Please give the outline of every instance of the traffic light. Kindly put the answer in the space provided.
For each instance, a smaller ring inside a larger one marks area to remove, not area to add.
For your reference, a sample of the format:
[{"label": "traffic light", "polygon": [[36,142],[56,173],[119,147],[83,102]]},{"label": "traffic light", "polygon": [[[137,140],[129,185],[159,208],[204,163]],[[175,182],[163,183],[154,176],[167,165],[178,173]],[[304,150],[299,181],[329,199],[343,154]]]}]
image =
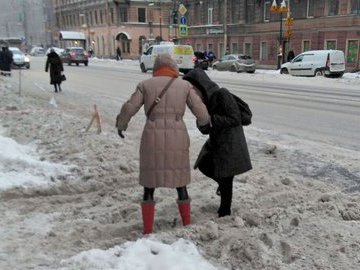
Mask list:
[{"label": "traffic light", "polygon": [[172,24],[178,24],[178,13],[175,9],[172,13]]}]

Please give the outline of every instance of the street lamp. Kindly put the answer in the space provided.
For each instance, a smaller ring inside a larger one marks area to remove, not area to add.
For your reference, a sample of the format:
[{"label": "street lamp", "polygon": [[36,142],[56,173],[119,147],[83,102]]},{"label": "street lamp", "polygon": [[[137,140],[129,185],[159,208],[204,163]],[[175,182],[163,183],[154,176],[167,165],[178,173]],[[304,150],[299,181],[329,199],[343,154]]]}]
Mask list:
[{"label": "street lamp", "polygon": [[273,13],[278,13],[280,18],[280,24],[279,39],[278,58],[277,65],[277,69],[280,69],[282,61],[283,61],[283,55],[284,51],[283,44],[282,29],[283,13],[287,13],[288,11],[288,9],[286,5],[285,0],[282,0],[280,6],[277,5],[276,0],[273,0],[270,10]]}]

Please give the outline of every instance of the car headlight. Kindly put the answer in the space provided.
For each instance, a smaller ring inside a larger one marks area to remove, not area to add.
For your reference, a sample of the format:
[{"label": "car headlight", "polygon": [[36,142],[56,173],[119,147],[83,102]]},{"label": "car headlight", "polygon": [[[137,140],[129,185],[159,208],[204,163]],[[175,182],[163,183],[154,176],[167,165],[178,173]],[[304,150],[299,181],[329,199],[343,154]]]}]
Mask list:
[{"label": "car headlight", "polygon": [[26,63],[30,63],[30,58],[27,56],[26,55],[24,59]]}]

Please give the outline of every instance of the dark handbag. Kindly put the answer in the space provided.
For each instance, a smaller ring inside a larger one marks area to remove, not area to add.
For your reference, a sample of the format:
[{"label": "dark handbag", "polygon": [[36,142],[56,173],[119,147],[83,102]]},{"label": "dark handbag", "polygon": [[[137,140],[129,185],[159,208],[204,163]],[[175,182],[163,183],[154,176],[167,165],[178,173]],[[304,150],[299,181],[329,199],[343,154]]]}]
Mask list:
[{"label": "dark handbag", "polygon": [[61,81],[66,81],[66,77],[63,73],[61,76]]},{"label": "dark handbag", "polygon": [[203,146],[195,163],[194,168],[194,169],[198,169],[206,176],[214,179],[214,165],[213,150],[211,144],[210,139],[208,139]]}]

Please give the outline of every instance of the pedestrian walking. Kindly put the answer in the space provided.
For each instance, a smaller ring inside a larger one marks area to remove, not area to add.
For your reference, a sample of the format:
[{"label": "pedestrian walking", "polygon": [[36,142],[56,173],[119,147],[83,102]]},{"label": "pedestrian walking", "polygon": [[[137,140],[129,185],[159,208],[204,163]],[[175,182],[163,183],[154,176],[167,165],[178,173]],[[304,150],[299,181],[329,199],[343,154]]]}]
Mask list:
[{"label": "pedestrian walking", "polygon": [[47,56],[46,66],[45,68],[45,72],[48,72],[50,66],[50,84],[55,86],[54,87],[55,92],[61,91],[61,84],[64,77],[62,74],[63,70],[64,72],[63,65],[63,64],[59,56],[55,51],[53,48],[52,48]]},{"label": "pedestrian walking", "polygon": [[288,53],[287,58],[287,62],[291,62],[291,60],[295,58],[295,54],[293,50],[290,50]]},{"label": "pedestrian walking", "polygon": [[11,69],[13,61],[13,54],[9,49],[7,44],[3,44],[1,49],[0,56],[0,74],[4,76],[11,76]]},{"label": "pedestrian walking", "polygon": [[209,139],[203,147],[195,164],[195,168],[201,166],[200,170],[219,184],[218,192],[221,197],[218,212],[219,217],[231,215],[231,210],[233,191],[233,184],[234,176],[243,173],[252,169],[250,158],[242,124],[241,113],[237,102],[231,93],[225,88],[220,88],[216,83],[212,81],[202,69],[197,68],[184,75],[184,79],[190,82],[202,93],[204,102],[211,117],[211,129],[200,129],[204,134],[209,133]]},{"label": "pedestrian walking", "polygon": [[121,51],[120,47],[117,47],[116,52],[116,57],[117,61],[122,60],[121,55]]},{"label": "pedestrian walking", "polygon": [[143,234],[153,233],[153,227],[155,210],[154,193],[155,189],[162,187],[176,189],[178,194],[178,209],[184,226],[191,224],[190,205],[190,198],[186,187],[190,183],[189,138],[186,126],[183,120],[184,113],[187,105],[195,116],[199,126],[209,125],[209,116],[205,105],[191,84],[179,78],[179,71],[176,63],[169,54],[161,54],[156,57],[153,69],[153,77],[143,81],[138,84],[135,91],[130,98],[122,107],[116,119],[116,126],[119,136],[124,138],[123,132],[127,129],[129,121],[139,110],[143,104],[147,118],[142,135],[140,147],[140,169],[139,184],[144,187],[143,200],[141,204],[143,224]]}]

